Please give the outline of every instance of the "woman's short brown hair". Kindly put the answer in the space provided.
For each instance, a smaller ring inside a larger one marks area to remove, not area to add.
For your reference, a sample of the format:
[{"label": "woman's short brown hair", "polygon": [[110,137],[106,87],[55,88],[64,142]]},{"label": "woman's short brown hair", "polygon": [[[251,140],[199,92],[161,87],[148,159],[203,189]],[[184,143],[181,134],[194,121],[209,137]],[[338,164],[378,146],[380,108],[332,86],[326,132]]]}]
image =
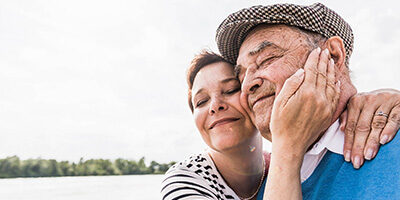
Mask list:
[{"label": "woman's short brown hair", "polygon": [[208,50],[202,50],[199,54],[195,56],[193,60],[192,60],[187,72],[188,95],[188,100],[189,106],[192,112],[193,112],[194,108],[191,100],[192,98],[192,89],[194,80],[198,72],[204,67],[211,64],[219,62],[223,62],[230,63],[218,54]]}]

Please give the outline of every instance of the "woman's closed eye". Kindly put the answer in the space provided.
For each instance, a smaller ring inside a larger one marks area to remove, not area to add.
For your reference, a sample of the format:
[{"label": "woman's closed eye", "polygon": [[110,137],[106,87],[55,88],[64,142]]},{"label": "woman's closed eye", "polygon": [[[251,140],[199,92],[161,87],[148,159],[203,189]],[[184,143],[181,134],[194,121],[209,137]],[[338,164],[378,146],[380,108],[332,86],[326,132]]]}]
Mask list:
[{"label": "woman's closed eye", "polygon": [[204,104],[209,100],[207,99],[201,99],[203,100],[199,100],[196,104],[196,108],[203,105]]},{"label": "woman's closed eye", "polygon": [[238,87],[230,90],[225,91],[224,93],[229,95],[232,94],[233,94],[240,91],[240,89],[242,88]]}]

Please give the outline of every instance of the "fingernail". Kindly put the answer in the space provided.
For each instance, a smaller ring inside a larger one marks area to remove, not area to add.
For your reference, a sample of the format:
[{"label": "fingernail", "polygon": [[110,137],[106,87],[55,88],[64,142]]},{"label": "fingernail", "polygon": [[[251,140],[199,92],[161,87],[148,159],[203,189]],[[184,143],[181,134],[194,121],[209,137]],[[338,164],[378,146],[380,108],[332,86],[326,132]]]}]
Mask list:
[{"label": "fingernail", "polygon": [[319,53],[321,52],[321,48],[319,47],[316,49],[318,54]]},{"label": "fingernail", "polygon": [[330,62],[331,63],[329,64],[334,65],[334,61],[331,57]]},{"label": "fingernail", "polygon": [[385,144],[388,142],[389,137],[387,135],[383,135],[385,136],[382,136],[380,140],[380,144],[384,145]]},{"label": "fingernail", "polygon": [[345,153],[345,160],[346,162],[350,162],[351,151],[349,150],[348,149]]},{"label": "fingernail", "polygon": [[326,49],[324,50],[324,54],[329,55],[329,51],[330,50]]},{"label": "fingernail", "polygon": [[297,70],[295,74],[295,76],[299,76],[303,74],[304,72],[305,71],[301,68]]},{"label": "fingernail", "polygon": [[365,159],[370,160],[372,159],[374,153],[373,149],[369,148],[366,153],[365,158]]},{"label": "fingernail", "polygon": [[353,165],[355,169],[359,169],[361,164],[361,160],[359,156],[356,156],[354,160]]},{"label": "fingernail", "polygon": [[343,133],[345,131],[345,127],[344,123],[341,123],[340,125],[340,129]]}]

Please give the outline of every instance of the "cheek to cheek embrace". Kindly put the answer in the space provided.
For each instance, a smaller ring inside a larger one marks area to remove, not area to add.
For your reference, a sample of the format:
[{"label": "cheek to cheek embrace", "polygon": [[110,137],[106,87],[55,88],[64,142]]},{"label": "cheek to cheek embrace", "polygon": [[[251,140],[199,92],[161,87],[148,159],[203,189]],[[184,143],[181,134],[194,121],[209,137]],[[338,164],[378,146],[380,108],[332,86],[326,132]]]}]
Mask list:
[{"label": "cheek to cheek embrace", "polygon": [[321,52],[319,48],[311,52],[305,65],[304,70],[300,69],[288,79],[286,81],[281,91],[275,100],[272,112],[270,125],[271,129],[273,143],[278,145],[282,144],[297,151],[303,155],[309,146],[318,139],[318,138],[329,126],[332,122],[333,115],[336,109],[338,103],[340,90],[340,83],[336,82],[333,59],[329,59],[329,52],[327,49]]}]

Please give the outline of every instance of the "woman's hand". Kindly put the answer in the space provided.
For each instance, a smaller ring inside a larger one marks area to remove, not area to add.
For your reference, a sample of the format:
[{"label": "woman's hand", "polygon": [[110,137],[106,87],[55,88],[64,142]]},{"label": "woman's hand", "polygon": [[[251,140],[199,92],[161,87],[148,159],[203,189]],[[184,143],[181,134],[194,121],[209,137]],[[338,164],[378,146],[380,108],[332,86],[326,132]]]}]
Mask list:
[{"label": "woman's hand", "polygon": [[287,146],[284,151],[293,150],[293,153],[300,153],[302,158],[307,150],[333,122],[332,118],[338,104],[340,88],[338,81],[335,85],[335,73],[333,59],[329,59],[329,52],[327,49],[322,52],[318,49],[311,52],[304,67],[305,73],[305,78],[301,68],[286,81],[279,95],[277,96],[273,106],[270,125],[272,137],[272,148],[275,144]]},{"label": "woman's hand", "polygon": [[352,161],[355,168],[359,168],[363,163],[364,159],[371,160],[376,156],[379,149],[380,144],[385,144],[393,139],[400,126],[400,91],[392,89],[383,89],[365,93],[361,93],[357,94],[350,99],[347,106],[347,111],[342,114],[340,118],[341,124],[340,126],[341,130],[345,132],[344,156],[346,161]]},{"label": "woman's hand", "polygon": [[316,141],[319,137],[330,125],[338,103],[340,90],[339,84],[335,84],[335,73],[333,60],[329,58],[329,54],[328,50],[322,51],[318,48],[310,53],[303,70],[299,69],[296,73],[286,80],[282,89],[275,99],[272,111],[270,125],[272,140],[272,151],[266,188],[265,187],[264,199],[302,199],[300,176],[300,171],[304,155],[310,145]]}]

